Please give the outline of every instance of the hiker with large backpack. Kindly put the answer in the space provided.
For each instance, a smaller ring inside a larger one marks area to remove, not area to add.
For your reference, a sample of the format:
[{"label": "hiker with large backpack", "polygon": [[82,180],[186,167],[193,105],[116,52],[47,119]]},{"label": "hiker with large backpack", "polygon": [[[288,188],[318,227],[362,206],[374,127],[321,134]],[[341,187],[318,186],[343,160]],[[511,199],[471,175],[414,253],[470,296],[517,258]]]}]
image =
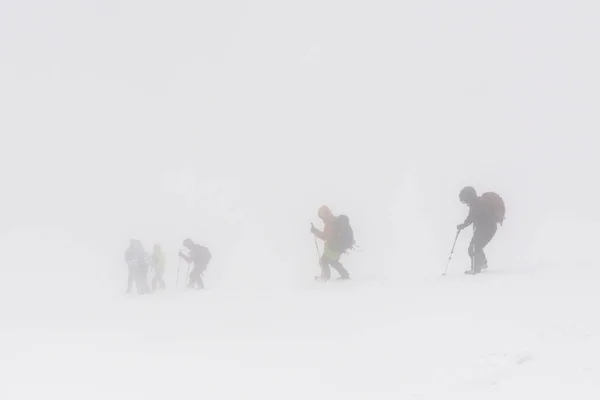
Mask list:
[{"label": "hiker with large backpack", "polygon": [[326,206],[322,206],[318,212],[318,217],[324,222],[324,230],[320,231],[311,223],[311,232],[318,238],[324,241],[324,251],[320,258],[321,275],[315,277],[315,280],[324,281],[328,281],[331,277],[331,273],[330,268],[334,268],[340,274],[339,280],[345,280],[350,279],[349,273],[344,267],[340,260],[341,255],[354,247],[354,241],[353,232],[346,215],[334,216],[330,209]]},{"label": "hiker with large backpack", "polygon": [[468,274],[476,274],[480,273],[482,269],[488,269],[488,264],[484,249],[490,242],[496,234],[498,224],[502,225],[505,218],[505,207],[503,199],[497,194],[493,192],[486,192],[479,197],[473,187],[464,187],[459,194],[459,200],[469,207],[469,213],[465,221],[457,226],[458,231],[461,231],[472,224],[474,228],[474,232],[468,249],[468,253],[471,261],[471,268],[464,273]]},{"label": "hiker with large backpack", "polygon": [[179,252],[179,256],[189,263],[193,263],[194,267],[189,276],[189,281],[187,287],[190,288],[204,289],[204,284],[202,276],[212,258],[211,253],[207,247],[194,243],[190,238],[184,240],[183,245],[189,250],[189,254],[186,254],[181,251]]}]

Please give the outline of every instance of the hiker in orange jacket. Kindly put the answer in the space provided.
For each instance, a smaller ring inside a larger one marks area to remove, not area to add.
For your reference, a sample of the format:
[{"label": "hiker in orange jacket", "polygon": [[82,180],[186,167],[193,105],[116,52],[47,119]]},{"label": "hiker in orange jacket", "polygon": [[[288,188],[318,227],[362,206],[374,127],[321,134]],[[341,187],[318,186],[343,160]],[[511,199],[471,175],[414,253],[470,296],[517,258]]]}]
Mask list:
[{"label": "hiker in orange jacket", "polygon": [[311,223],[311,232],[318,238],[325,242],[324,250],[320,260],[321,276],[315,277],[316,280],[328,281],[331,277],[330,267],[334,268],[340,275],[339,279],[343,280],[350,279],[348,271],[344,267],[339,260],[342,254],[342,252],[331,248],[330,243],[334,235],[334,223],[336,218],[327,206],[321,206],[318,212],[318,217],[323,221],[324,225],[323,231],[320,231]]}]

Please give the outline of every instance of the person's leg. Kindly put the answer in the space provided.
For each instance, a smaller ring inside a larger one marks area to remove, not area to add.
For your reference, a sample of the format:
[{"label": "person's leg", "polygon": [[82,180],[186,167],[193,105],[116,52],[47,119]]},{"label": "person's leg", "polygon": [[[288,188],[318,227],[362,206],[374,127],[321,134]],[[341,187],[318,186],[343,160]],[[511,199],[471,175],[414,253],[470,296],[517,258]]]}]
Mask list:
[{"label": "person's leg", "polygon": [[136,288],[136,292],[140,295],[143,291],[143,282],[142,273],[140,268],[139,266],[135,269],[134,274],[134,280]]},{"label": "person's leg", "polygon": [[196,279],[196,284],[198,289],[204,289],[204,284],[203,279],[201,273],[199,273]]},{"label": "person's leg", "polygon": [[472,268],[475,273],[479,273],[482,268],[487,268],[487,258],[485,254],[484,249],[490,242],[493,238],[497,230],[497,226],[495,225],[479,227],[475,232],[471,242],[470,251],[472,262]]},{"label": "person's leg", "polygon": [[[343,266],[339,261],[342,253],[338,251],[331,249],[326,242],[324,249],[323,255],[321,260],[325,260],[321,262],[321,263],[326,279],[330,279],[331,276],[330,267],[333,267],[340,275],[343,279],[347,279],[350,276]],[[322,266],[325,265],[325,267]]]},{"label": "person's leg", "polygon": [[334,260],[330,261],[330,266],[336,270],[340,276],[341,279],[350,279],[348,271],[344,268],[343,264],[339,260]]},{"label": "person's leg", "polygon": [[475,246],[474,242],[475,238],[475,233],[472,238],[468,248],[468,252],[470,263],[470,267],[469,272],[473,273],[474,269],[474,262]]},{"label": "person's leg", "polygon": [[138,293],[142,294],[146,294],[151,292],[150,288],[148,284],[148,269],[147,265],[142,267],[138,268],[138,279],[136,285],[138,289]]},{"label": "person's leg", "polygon": [[190,282],[188,287],[192,288],[196,287],[199,289],[204,289],[204,284],[202,276],[202,274],[206,268],[206,266],[196,265],[194,265],[192,272],[190,275]]},{"label": "person's leg", "polygon": [[198,274],[199,275],[198,271],[200,270],[198,268],[195,264],[190,274],[189,275],[189,279],[188,288],[194,288],[197,278]]},{"label": "person's leg", "polygon": [[166,288],[166,284],[164,280],[164,268],[160,267],[162,268],[157,269],[158,281],[158,287],[164,290]]},{"label": "person's leg", "polygon": [[152,289],[154,292],[157,288],[161,289],[164,289],[164,281],[163,277],[164,273],[164,269],[158,266],[154,268],[154,276],[152,282]]},{"label": "person's leg", "polygon": [[132,266],[128,266],[128,280],[126,293],[131,293],[132,287],[135,280],[135,272],[133,267]]},{"label": "person's leg", "polygon": [[329,280],[331,276],[330,265],[330,261],[325,254],[323,254],[320,259],[321,275],[321,279],[325,280]]}]

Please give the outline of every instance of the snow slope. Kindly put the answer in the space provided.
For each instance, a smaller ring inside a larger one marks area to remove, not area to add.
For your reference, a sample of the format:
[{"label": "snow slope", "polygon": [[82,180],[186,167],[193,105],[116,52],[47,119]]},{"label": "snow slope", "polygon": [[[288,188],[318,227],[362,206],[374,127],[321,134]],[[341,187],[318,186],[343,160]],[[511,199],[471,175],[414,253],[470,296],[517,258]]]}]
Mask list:
[{"label": "snow slope", "polygon": [[[36,287],[36,291],[3,292],[4,314],[0,345],[3,398],[12,400],[56,396],[66,399],[149,399],[170,397],[251,398],[316,398],[517,399],[532,397],[593,399],[600,395],[598,376],[600,349],[600,319],[595,311],[599,296],[595,283],[599,274],[594,267],[575,266],[568,274],[562,267],[542,264],[528,266],[493,266],[479,277],[464,276],[461,264],[451,263],[448,276],[441,276],[443,259],[436,274],[408,272],[386,279],[356,272],[353,282],[320,284],[311,281],[314,270],[308,269],[301,280],[258,286],[213,287],[207,271],[207,290],[190,292],[174,288],[174,265],[168,272],[169,291],[148,296],[126,296],[107,287],[105,293],[68,292],[66,284],[57,292]],[[85,284],[84,280],[71,273],[71,284]],[[60,284],[49,275],[41,277],[48,283]]]},{"label": "snow slope", "polygon": [[[213,2],[129,0],[117,1],[0,1],[0,274],[0,399],[104,399],[203,398],[486,399],[600,399],[597,241],[600,220],[597,145],[600,80],[598,6],[592,1],[427,1],[423,2],[310,0],[287,2],[237,0]],[[468,232],[460,236],[448,276],[441,276],[456,229],[467,213],[456,197],[464,185],[500,192],[507,204],[507,221],[488,249],[491,270],[477,277],[464,276]],[[361,248],[344,261],[355,279],[343,284],[315,285],[317,252],[308,228],[321,204],[349,215]],[[167,292],[148,296],[124,296],[126,278],[123,251],[133,236],[150,248],[159,241],[167,253]],[[178,250],[186,236],[210,247],[213,257],[203,293],[175,289]]]}]

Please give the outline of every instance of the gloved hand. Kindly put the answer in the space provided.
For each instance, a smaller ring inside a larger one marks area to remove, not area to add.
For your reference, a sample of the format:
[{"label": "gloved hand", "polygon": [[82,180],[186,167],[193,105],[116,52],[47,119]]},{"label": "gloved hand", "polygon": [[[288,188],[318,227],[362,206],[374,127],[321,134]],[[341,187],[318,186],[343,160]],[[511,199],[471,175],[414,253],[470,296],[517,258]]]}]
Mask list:
[{"label": "gloved hand", "polygon": [[318,231],[315,227],[313,223],[311,223],[311,233],[313,233],[313,234],[317,232]]},{"label": "gloved hand", "polygon": [[457,225],[457,230],[461,231],[462,230],[466,228],[465,224],[464,223],[462,224]]}]

